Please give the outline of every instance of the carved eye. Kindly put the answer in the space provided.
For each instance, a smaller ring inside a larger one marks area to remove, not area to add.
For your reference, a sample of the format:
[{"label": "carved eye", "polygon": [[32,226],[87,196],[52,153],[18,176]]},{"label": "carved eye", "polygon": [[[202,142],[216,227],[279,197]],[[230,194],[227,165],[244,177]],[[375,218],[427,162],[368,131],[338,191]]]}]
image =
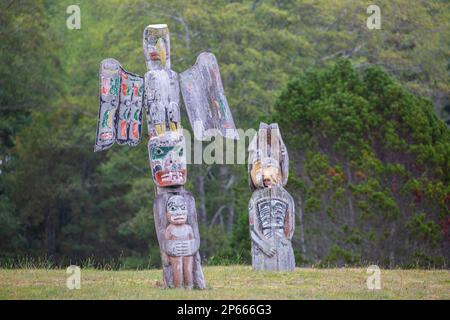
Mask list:
[{"label": "carved eye", "polygon": [[176,211],[176,207],[171,207],[170,210],[172,211]]},{"label": "carved eye", "polygon": [[158,39],[156,37],[148,36],[146,39],[150,48],[150,46],[155,46],[156,43]]},{"label": "carved eye", "polygon": [[183,210],[186,210],[186,207],[184,206],[183,205],[181,209]]}]

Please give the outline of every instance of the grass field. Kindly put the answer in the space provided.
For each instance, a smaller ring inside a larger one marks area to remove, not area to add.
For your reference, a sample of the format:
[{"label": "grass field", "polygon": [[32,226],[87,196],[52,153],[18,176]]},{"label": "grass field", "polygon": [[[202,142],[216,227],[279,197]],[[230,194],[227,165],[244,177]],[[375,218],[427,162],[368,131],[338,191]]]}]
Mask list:
[{"label": "grass field", "polygon": [[66,286],[67,273],[65,269],[0,269],[0,299],[168,299],[450,299],[450,270],[381,270],[381,290],[368,290],[366,283],[367,276],[365,268],[316,269],[298,268],[292,273],[255,272],[248,266],[211,266],[204,269],[208,289],[201,291],[169,290],[160,288],[162,274],[162,270],[122,271],[107,271],[88,269],[81,269],[81,290],[69,290]]}]

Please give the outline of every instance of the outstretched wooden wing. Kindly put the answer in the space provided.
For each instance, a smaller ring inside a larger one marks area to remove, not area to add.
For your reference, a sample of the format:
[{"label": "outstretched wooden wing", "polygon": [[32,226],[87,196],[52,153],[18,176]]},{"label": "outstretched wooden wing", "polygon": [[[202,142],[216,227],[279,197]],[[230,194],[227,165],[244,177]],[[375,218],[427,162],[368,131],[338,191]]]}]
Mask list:
[{"label": "outstretched wooden wing", "polygon": [[142,114],[144,83],[144,79],[138,75],[125,71],[117,60],[113,59],[106,59],[101,62],[99,75],[100,83],[100,101],[98,117],[97,132],[94,151],[101,151],[109,148],[116,142],[121,145],[137,146],[141,140]]},{"label": "outstretched wooden wing", "polygon": [[225,95],[218,65],[216,58],[213,53],[203,52],[198,56],[195,65],[180,74],[180,85],[183,98],[191,125],[193,129],[195,137],[200,140],[206,140],[215,134],[216,129],[224,137],[232,139],[238,139],[238,137],[232,115]]}]

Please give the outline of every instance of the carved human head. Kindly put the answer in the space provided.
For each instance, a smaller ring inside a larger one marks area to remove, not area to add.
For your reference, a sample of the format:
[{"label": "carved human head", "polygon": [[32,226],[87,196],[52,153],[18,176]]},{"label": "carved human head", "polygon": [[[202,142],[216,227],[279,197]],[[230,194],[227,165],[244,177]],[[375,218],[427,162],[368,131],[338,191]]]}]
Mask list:
[{"label": "carved human head", "polygon": [[167,220],[168,220],[170,224],[177,224],[175,225],[185,224],[187,221],[187,208],[186,201],[184,197],[180,195],[173,195],[168,199],[166,207],[167,216]]},{"label": "carved human head", "polygon": [[153,24],[155,25],[150,25],[145,28],[143,34],[143,44],[144,54],[148,70],[153,70],[157,69],[164,68],[170,69],[170,43],[169,30],[166,24]]},{"label": "carved human head", "polygon": [[279,184],[281,180],[281,174],[279,165],[278,161],[272,158],[263,158],[261,162],[262,180],[264,187],[270,187]]},{"label": "carved human head", "polygon": [[251,188],[266,188],[278,185],[285,185],[287,181],[288,169],[288,158],[286,148],[283,141],[277,124],[273,123],[269,125],[261,122],[258,132],[254,137],[249,146],[249,164],[250,184]]}]

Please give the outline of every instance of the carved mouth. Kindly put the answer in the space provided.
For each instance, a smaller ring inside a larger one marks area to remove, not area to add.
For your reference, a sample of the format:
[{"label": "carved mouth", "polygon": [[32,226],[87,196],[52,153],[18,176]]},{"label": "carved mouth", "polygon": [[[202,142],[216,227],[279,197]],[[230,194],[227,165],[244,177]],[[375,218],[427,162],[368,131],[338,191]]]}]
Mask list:
[{"label": "carved mouth", "polygon": [[178,171],[165,170],[157,171],[156,174],[156,179],[159,186],[167,186],[184,184],[185,183],[186,175],[186,169],[182,169]]},{"label": "carved mouth", "polygon": [[150,59],[153,60],[160,60],[159,54],[156,52],[151,52],[150,55]]}]

